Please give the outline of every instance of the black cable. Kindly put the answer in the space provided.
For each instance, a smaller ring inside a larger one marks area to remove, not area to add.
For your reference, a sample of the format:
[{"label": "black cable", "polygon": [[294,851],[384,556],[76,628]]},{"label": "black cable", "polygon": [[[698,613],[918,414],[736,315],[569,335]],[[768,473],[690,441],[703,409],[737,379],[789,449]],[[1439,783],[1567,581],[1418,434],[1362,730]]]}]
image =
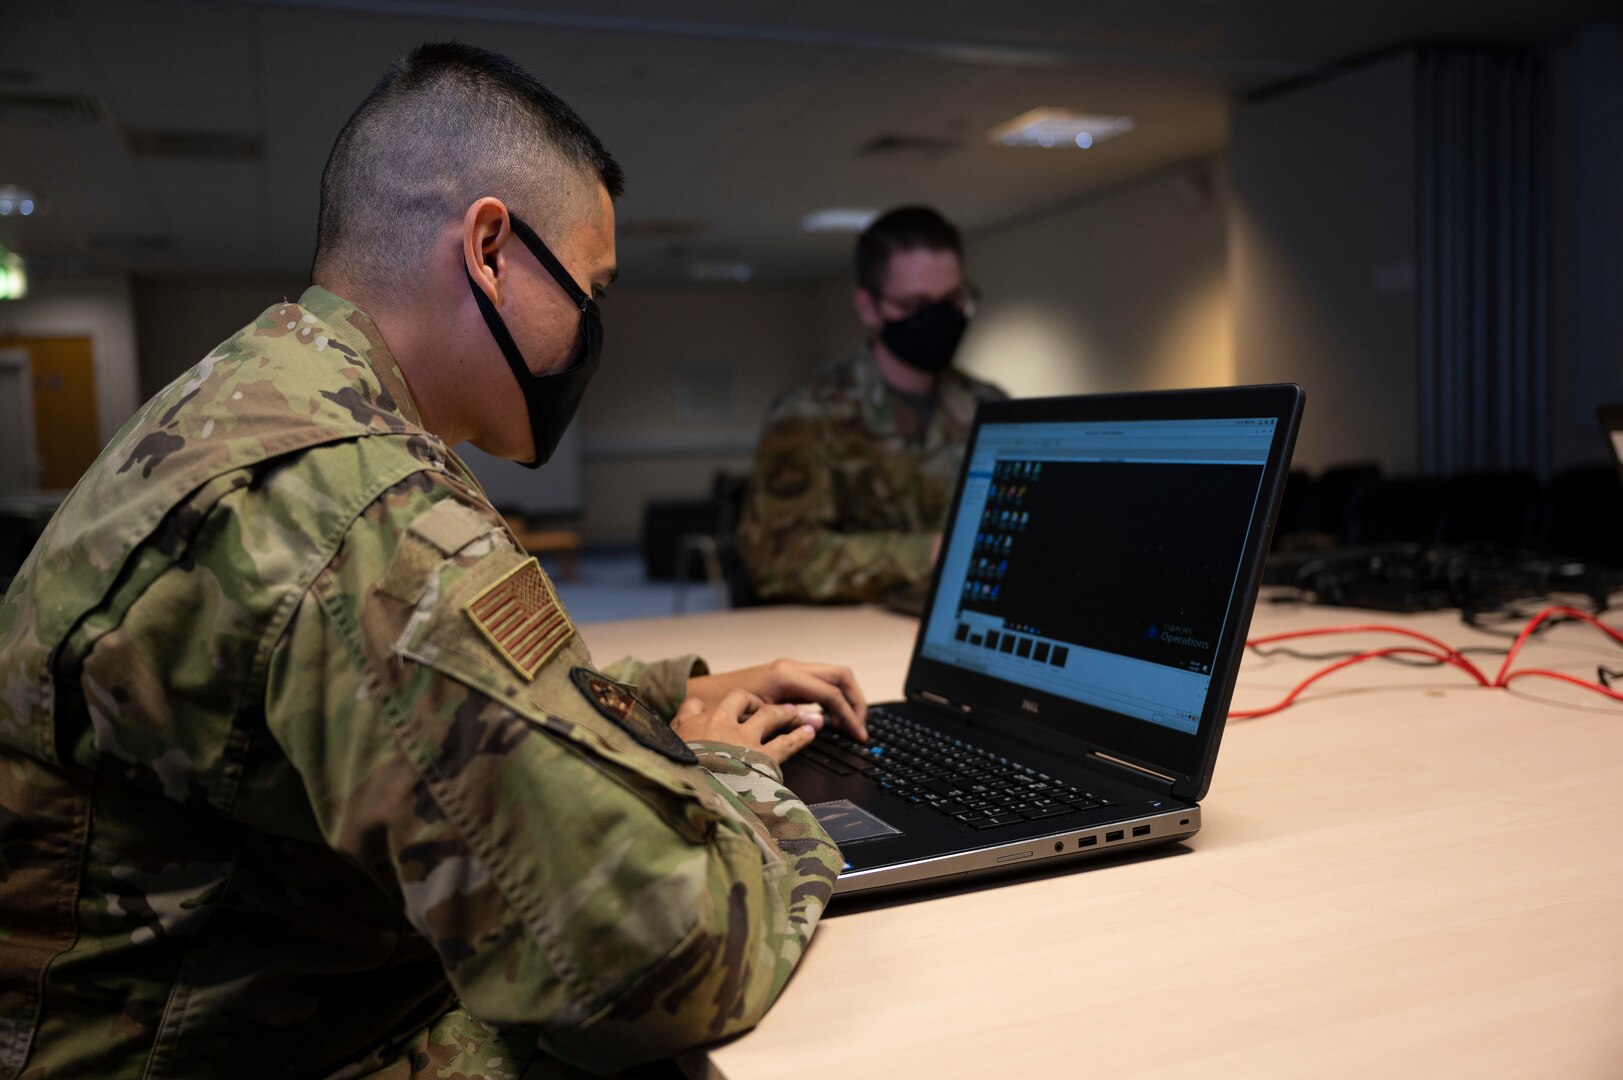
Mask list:
[{"label": "black cable", "polygon": [[[1494,626],[1484,625],[1480,617],[1488,612],[1480,611],[1462,611],[1461,622],[1475,630],[1497,636],[1507,637],[1513,640],[1519,636],[1521,631],[1536,613],[1523,610],[1502,610],[1496,612],[1504,622],[1514,625],[1518,629],[1510,630],[1501,630]],[[1543,634],[1556,625],[1574,620],[1561,616],[1553,616],[1534,628],[1533,636]],[[1534,598],[1541,601],[1546,598]]]},{"label": "black cable", "polygon": [[[1266,658],[1278,655],[1293,659],[1317,662],[1327,662],[1350,658],[1361,654],[1363,650],[1351,650],[1317,653],[1312,653],[1286,646],[1252,647],[1251,651],[1257,656]],[[1442,664],[1443,660],[1397,655],[1378,658],[1387,661],[1417,667],[1433,667]],[[1486,646],[1474,646],[1455,650],[1461,654],[1505,656],[1509,649]]]}]

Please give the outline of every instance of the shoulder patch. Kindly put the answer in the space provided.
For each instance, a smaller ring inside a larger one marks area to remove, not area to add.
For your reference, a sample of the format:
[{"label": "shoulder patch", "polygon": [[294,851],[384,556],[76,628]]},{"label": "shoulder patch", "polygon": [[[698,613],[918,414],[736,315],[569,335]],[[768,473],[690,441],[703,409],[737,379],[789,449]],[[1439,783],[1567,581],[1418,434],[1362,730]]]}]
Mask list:
[{"label": "shoulder patch", "polygon": [[493,522],[485,518],[472,508],[452,497],[439,502],[412,521],[408,528],[410,532],[430,543],[444,555],[454,555],[474,540],[498,528]]},{"label": "shoulder patch", "polygon": [[639,700],[630,688],[588,668],[576,667],[571,670],[571,678],[591,705],[605,717],[627,732],[639,743],[673,760],[687,764],[697,764],[697,757],[668,724]]},{"label": "shoulder patch", "polygon": [[408,604],[417,604],[426,591],[428,584],[445,560],[445,556],[426,542],[408,533],[402,540],[388,565],[384,577],[377,587],[379,592]]},{"label": "shoulder patch", "polygon": [[765,487],[772,496],[781,499],[792,499],[805,493],[811,486],[814,466],[808,461],[809,453],[802,449],[791,449],[777,452],[767,464],[765,471]]},{"label": "shoulder patch", "polygon": [[534,557],[524,561],[473,597],[464,607],[468,616],[502,656],[527,680],[532,680],[541,667],[575,632],[573,625]]}]

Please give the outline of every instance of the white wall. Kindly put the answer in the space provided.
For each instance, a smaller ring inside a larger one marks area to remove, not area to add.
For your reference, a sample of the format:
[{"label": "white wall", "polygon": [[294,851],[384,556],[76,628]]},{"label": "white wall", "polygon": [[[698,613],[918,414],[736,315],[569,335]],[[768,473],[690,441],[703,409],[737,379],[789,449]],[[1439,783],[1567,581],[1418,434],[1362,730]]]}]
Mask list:
[{"label": "white wall", "polygon": [[[1118,188],[1025,221],[965,236],[967,274],[982,291],[981,310],[962,346],[959,364],[1017,396],[1030,396],[1227,384],[1233,380],[1232,317],[1226,271],[1227,178],[1222,162],[1202,162]],[[843,277],[820,287],[814,298],[824,356],[836,356],[861,344],[864,335],[851,306],[852,280]]]},{"label": "white wall", "polygon": [[110,276],[77,278],[31,278],[29,295],[23,300],[0,302],[0,336],[89,337],[92,343],[99,441],[104,445],[142,402],[136,370],[137,353],[131,289],[127,278]]},{"label": "white wall", "polygon": [[1201,163],[1115,190],[1039,218],[966,238],[967,273],[983,290],[982,310],[963,346],[961,361],[966,370],[998,384],[1016,397],[1228,384],[1234,377],[1230,303],[1226,275],[1227,180],[1220,163]]},{"label": "white wall", "polygon": [[854,281],[851,276],[843,276],[824,283],[815,290],[813,297],[815,328],[820,353],[818,363],[847,355],[863,345],[867,332],[859,321],[853,305]]},{"label": "white wall", "polygon": [[580,412],[586,512],[583,528],[589,541],[630,542],[639,536],[644,505],[648,500],[705,497],[715,470],[748,471],[761,423],[774,397],[786,387],[809,376],[824,354],[816,312],[817,289],[811,287],[737,286],[615,286],[604,305],[605,343],[603,363]]},{"label": "white wall", "polygon": [[1234,301],[1236,374],[1241,382],[1301,382],[1308,399],[1294,464],[1311,470],[1353,460],[1376,460],[1390,472],[1409,473],[1417,468],[1418,366],[1415,283],[1415,59],[1407,52],[1235,110],[1231,130],[1230,270]]}]

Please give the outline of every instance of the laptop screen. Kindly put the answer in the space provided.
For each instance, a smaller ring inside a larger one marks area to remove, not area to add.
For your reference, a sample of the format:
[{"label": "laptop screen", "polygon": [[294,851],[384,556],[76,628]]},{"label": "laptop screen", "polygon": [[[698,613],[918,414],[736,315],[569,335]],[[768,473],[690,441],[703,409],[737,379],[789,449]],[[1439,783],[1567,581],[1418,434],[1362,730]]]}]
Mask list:
[{"label": "laptop screen", "polygon": [[919,648],[920,657],[1185,734],[1196,733],[1212,683],[1216,652],[1226,621],[1249,614],[1235,611],[1242,552],[1262,502],[1264,474],[1279,420],[1262,417],[1126,421],[981,423],[972,447],[934,598]]},{"label": "laptop screen", "polygon": [[1603,433],[1607,439],[1619,469],[1620,476],[1623,476],[1623,404],[1617,405],[1606,405],[1598,407],[1597,414]]}]

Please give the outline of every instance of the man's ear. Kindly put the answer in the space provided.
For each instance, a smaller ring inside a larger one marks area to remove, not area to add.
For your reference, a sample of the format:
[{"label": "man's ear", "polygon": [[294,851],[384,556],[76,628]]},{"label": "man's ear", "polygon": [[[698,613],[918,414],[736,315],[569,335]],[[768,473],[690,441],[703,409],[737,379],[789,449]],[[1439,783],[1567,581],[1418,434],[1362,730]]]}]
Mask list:
[{"label": "man's ear", "polygon": [[867,289],[859,286],[853,293],[853,303],[860,321],[866,328],[876,331],[881,329],[884,321],[878,310],[876,299]]},{"label": "man's ear", "polygon": [[502,291],[508,279],[508,264],[504,250],[512,235],[507,207],[498,199],[486,196],[472,202],[465,213],[461,229],[462,251],[466,272],[496,307],[502,305]]}]

